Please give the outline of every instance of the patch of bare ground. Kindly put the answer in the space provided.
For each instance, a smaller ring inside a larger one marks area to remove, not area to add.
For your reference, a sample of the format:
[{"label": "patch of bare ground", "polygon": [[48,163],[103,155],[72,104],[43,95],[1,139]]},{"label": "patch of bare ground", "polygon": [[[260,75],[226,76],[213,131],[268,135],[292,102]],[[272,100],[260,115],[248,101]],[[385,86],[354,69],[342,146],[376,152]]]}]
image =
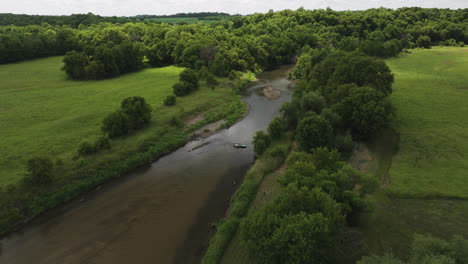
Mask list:
[{"label": "patch of bare ground", "polygon": [[194,132],[194,135],[203,137],[206,136],[211,135],[212,133],[217,131],[220,127],[226,123],[226,120],[223,119],[209,124],[199,129]]},{"label": "patch of bare ground", "polygon": [[372,156],[370,151],[364,143],[359,143],[355,149],[354,148],[353,153],[349,161],[352,167],[364,173],[369,173],[370,169],[370,165],[371,163],[374,159]]},{"label": "patch of bare ground", "polygon": [[198,123],[198,122],[203,120],[204,118],[204,114],[202,113],[195,116],[189,118],[185,121],[185,125],[188,126]]},{"label": "patch of bare ground", "polygon": [[263,88],[263,94],[267,99],[274,100],[279,98],[281,94],[281,92],[280,91],[273,88],[269,86],[270,87]]}]

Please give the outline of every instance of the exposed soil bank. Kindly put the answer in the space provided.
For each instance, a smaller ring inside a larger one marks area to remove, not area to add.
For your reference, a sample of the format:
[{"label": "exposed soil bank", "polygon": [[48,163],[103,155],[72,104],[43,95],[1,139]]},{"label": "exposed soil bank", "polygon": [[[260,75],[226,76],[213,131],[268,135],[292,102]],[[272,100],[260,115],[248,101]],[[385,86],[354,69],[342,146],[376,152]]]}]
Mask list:
[{"label": "exposed soil bank", "polygon": [[[199,258],[208,239],[211,228],[210,224],[224,215],[229,200],[241,179],[253,161],[253,151],[251,140],[257,130],[266,128],[271,119],[277,114],[282,103],[289,100],[290,94],[288,88],[289,82],[285,79],[287,67],[260,75],[265,82],[261,82],[250,88],[245,100],[250,106],[249,115],[241,121],[230,128],[198,141],[194,141],[155,162],[151,166],[106,186],[94,193],[87,195],[82,203],[78,200],[66,206],[52,211],[21,230],[5,238],[0,241],[0,263],[16,264],[21,263],[101,263],[105,264],[134,263],[196,263]],[[259,95],[256,91],[268,86],[281,90],[281,98],[271,101]],[[246,144],[248,149],[234,149],[231,144],[237,142]]]}]

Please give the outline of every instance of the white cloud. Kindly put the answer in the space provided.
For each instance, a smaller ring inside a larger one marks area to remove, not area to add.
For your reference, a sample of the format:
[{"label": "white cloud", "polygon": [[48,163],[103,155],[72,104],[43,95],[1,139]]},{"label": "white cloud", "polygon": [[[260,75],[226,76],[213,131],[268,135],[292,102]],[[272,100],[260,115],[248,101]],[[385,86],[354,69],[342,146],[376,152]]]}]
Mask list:
[{"label": "white cloud", "polygon": [[307,9],[313,9],[330,7],[335,10],[353,10],[382,7],[395,8],[406,6],[435,7],[456,9],[457,8],[468,8],[468,0],[197,0],[82,0],[1,0],[0,13],[20,13],[33,14],[66,15],[74,13],[86,13],[90,12],[101,15],[108,16],[116,15],[119,16],[128,16],[140,14],[171,14],[183,12],[201,12],[203,11],[248,14],[258,12],[266,12],[271,9],[276,11],[286,9],[296,9],[302,6]]}]

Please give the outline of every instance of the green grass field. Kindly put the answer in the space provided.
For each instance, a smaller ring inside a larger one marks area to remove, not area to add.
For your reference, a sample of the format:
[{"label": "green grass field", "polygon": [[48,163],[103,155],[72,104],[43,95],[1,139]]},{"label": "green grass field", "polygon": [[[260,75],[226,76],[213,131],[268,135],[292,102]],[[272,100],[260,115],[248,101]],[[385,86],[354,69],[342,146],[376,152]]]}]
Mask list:
[{"label": "green grass field", "polygon": [[384,135],[370,146],[378,164],[375,173],[380,177],[388,171],[389,182],[387,187],[370,198],[374,205],[374,210],[362,217],[362,230],[365,234],[368,254],[383,254],[390,251],[403,258],[408,257],[410,247],[415,233],[424,234],[429,233],[440,238],[449,238],[455,234],[468,236],[468,187],[466,183],[468,179],[468,74],[468,48],[443,48],[435,47],[429,50],[411,50],[411,54],[387,60],[388,64],[395,76],[394,92],[390,97],[397,111],[396,129],[400,136],[399,150],[392,160],[393,147],[388,144],[389,136]]},{"label": "green grass field", "polygon": [[203,85],[200,90],[188,96],[177,99],[177,104],[172,107],[163,106],[162,101],[168,95],[172,94],[172,85],[177,81],[178,75],[183,69],[174,66],[148,69],[109,80],[95,81],[76,81],[68,80],[64,72],[60,70],[62,57],[53,57],[37,60],[0,66],[0,127],[0,186],[17,182],[25,173],[25,164],[28,159],[37,156],[48,156],[55,160],[60,159],[67,165],[71,164],[77,152],[78,145],[82,140],[97,138],[100,134],[101,121],[107,114],[117,109],[124,98],[131,96],[143,96],[154,109],[150,126],[130,136],[112,141],[112,148],[87,159],[97,163],[101,160],[115,158],[135,150],[144,141],[172,130],[168,129],[171,117],[185,118],[200,112],[218,113],[231,102],[239,100],[229,88],[217,88],[213,90]]},{"label": "green grass field", "polygon": [[429,50],[413,50],[411,54],[398,58],[386,60],[395,76],[394,92],[391,97],[392,102],[397,110],[397,130],[400,134],[400,148],[398,154],[394,157],[389,174],[391,180],[390,191],[400,195],[415,197],[449,197],[468,198],[468,122],[468,48],[436,48]]}]

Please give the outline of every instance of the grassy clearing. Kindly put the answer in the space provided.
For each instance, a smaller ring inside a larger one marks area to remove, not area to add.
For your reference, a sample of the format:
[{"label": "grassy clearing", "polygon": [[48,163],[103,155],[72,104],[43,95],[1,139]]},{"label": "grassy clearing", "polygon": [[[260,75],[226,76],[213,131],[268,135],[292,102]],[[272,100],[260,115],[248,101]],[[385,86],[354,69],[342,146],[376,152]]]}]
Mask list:
[{"label": "grassy clearing", "polygon": [[[248,254],[240,247],[238,237],[238,229],[241,219],[247,214],[248,210],[259,203],[259,193],[264,193],[264,187],[259,187],[264,185],[264,179],[271,183],[273,175],[277,174],[276,170],[282,165],[286,157],[274,157],[270,155],[269,150],[278,146],[289,148],[291,147],[291,136],[287,135],[283,139],[272,142],[268,150],[257,159],[255,163],[248,171],[241,185],[232,198],[231,205],[227,218],[219,223],[215,234],[210,240],[208,248],[202,261],[203,264],[215,264],[221,261],[225,262],[226,254],[228,254],[228,259],[236,261],[235,263],[250,263]],[[271,189],[269,194],[273,194],[273,189]],[[276,184],[276,177],[273,184]],[[279,189],[279,186],[275,187]]]},{"label": "grassy clearing", "polygon": [[[365,236],[368,254],[383,254],[390,251],[402,258],[408,257],[410,247],[415,233],[430,234],[443,238],[449,238],[454,235],[468,235],[468,187],[466,183],[468,176],[468,103],[468,89],[463,89],[468,83],[468,48],[434,48],[430,50],[413,50],[412,54],[388,60],[388,64],[395,74],[394,92],[391,99],[397,110],[397,120],[396,125],[400,140],[398,153],[392,158],[394,152],[393,137],[387,132],[369,146],[376,160],[373,169],[376,175],[382,178],[382,191],[370,197],[375,209],[371,213],[362,215],[362,230]],[[390,180],[385,183],[386,175]]]},{"label": "grassy clearing", "polygon": [[[173,133],[176,128],[170,122],[172,117],[184,118],[192,114],[203,112],[212,120],[225,117],[223,112],[228,112],[226,108],[234,102],[237,106],[240,100],[233,94],[230,88],[220,87],[212,89],[202,85],[199,91],[186,97],[178,98],[176,106],[168,107],[162,105],[163,99],[172,92],[172,85],[177,81],[178,75],[183,69],[174,66],[149,69],[109,80],[80,82],[67,80],[64,72],[60,70],[62,56],[0,66],[0,123],[2,127],[0,134],[0,186],[17,182],[25,173],[24,167],[26,160],[34,156],[46,156],[62,160],[66,168],[76,156],[77,147],[82,140],[99,137],[102,119],[109,113],[117,109],[122,99],[131,96],[143,96],[153,108],[153,116],[149,127],[130,136],[121,139],[113,140],[111,150],[91,156],[89,160],[96,164],[104,160],[110,160],[134,151],[144,142],[160,137],[167,133]],[[243,114],[238,111],[231,116],[232,120]]]},{"label": "grassy clearing", "polygon": [[400,148],[398,153],[394,158],[390,172],[391,184],[390,191],[400,196],[419,197],[447,197],[468,198],[468,187],[466,183],[468,176],[468,77],[468,48],[434,48],[430,50],[413,50],[411,54],[403,57],[386,60],[395,76],[394,92],[391,97],[392,102],[397,110],[397,130],[400,134]]}]

